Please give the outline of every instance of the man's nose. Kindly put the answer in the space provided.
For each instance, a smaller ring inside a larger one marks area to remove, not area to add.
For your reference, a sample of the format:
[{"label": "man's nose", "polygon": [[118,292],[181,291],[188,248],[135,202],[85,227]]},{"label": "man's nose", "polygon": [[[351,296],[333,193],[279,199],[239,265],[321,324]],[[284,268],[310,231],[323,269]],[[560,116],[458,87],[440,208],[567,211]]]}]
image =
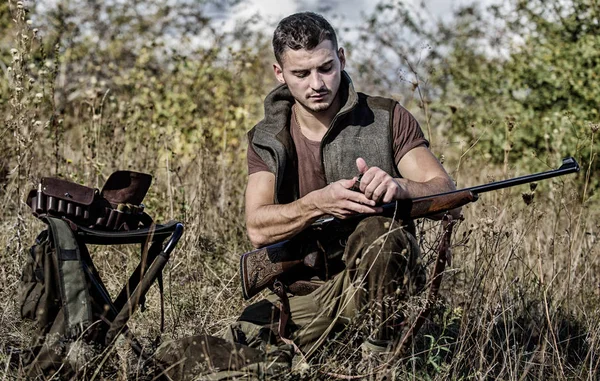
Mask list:
[{"label": "man's nose", "polygon": [[324,82],[322,77],[320,73],[317,72],[312,75],[311,76],[311,80],[310,85],[313,90],[319,90],[323,88],[324,86]]}]

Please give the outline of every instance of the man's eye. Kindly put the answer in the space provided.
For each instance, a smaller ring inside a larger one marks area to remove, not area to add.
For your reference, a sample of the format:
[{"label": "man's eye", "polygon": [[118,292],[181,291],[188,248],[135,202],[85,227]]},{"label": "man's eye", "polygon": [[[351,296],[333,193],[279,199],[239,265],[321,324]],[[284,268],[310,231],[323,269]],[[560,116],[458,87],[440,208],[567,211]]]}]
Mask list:
[{"label": "man's eye", "polygon": [[332,65],[327,65],[329,66],[321,67],[320,71],[321,70],[323,72],[328,72],[332,69]]},{"label": "man's eye", "polygon": [[305,78],[308,74],[305,72],[298,72],[294,74],[296,75],[295,76],[299,78]]}]

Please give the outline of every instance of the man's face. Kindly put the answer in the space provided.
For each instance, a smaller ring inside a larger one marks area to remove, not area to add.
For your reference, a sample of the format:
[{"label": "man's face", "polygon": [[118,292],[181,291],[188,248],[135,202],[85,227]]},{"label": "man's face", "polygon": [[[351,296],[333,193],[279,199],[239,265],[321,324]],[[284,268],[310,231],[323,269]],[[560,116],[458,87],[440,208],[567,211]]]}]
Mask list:
[{"label": "man's face", "polygon": [[341,48],[336,52],[330,40],[324,40],[312,50],[301,49],[297,50],[288,49],[284,52],[282,65],[274,64],[274,70],[278,81],[287,85],[293,97],[305,108],[311,111],[316,112],[327,110],[332,104],[338,92],[341,80],[341,73],[345,66],[344,50]]}]

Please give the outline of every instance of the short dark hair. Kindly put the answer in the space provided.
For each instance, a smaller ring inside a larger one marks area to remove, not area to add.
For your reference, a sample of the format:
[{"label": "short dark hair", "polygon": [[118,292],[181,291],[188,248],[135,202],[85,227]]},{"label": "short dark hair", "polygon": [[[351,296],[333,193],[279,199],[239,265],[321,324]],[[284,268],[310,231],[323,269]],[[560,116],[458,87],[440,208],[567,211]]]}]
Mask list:
[{"label": "short dark hair", "polygon": [[286,48],[294,50],[305,49],[309,50],[314,48],[325,40],[330,40],[333,44],[335,51],[338,47],[337,40],[335,31],[329,22],[322,16],[312,12],[299,12],[291,15],[281,20],[274,32],[272,43],[276,60],[281,66],[284,53]]}]

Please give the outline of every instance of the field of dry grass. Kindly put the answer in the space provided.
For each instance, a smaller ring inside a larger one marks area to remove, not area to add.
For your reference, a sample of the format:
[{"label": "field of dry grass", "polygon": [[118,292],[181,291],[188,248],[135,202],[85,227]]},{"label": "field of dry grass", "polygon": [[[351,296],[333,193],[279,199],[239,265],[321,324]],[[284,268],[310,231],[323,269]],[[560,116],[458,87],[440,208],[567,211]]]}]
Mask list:
[{"label": "field of dry grass", "polygon": [[[8,94],[1,105],[3,124],[0,128],[0,203],[3,207],[0,233],[0,380],[24,379],[22,369],[11,367],[10,350],[27,347],[32,337],[32,324],[20,320],[17,300],[21,270],[34,239],[44,225],[32,216],[23,199],[42,176],[55,175],[98,188],[113,170],[130,169],[151,173],[155,179],[145,202],[148,213],[161,223],[175,218],[185,224],[185,233],[164,273],[166,326],[163,341],[201,334],[219,335],[251,301],[243,301],[238,274],[238,255],[250,249],[244,226],[243,199],[246,176],[244,131],[260,118],[260,99],[255,95],[267,93],[261,56],[245,57],[240,65],[256,72],[222,73],[202,66],[191,69],[210,73],[186,78],[189,62],[164,76],[175,83],[166,96],[154,73],[136,67],[129,72],[133,79],[124,86],[130,94],[81,84],[84,95],[61,105],[55,85],[61,62],[35,58],[34,32],[24,24],[24,14],[18,16],[23,37],[12,54],[12,71],[0,85]],[[572,379],[593,380],[600,378],[600,255],[599,244],[600,212],[597,197],[590,198],[593,174],[583,167],[581,173],[541,182],[534,191],[527,186],[484,194],[478,202],[463,208],[464,218],[454,231],[452,265],[447,267],[439,297],[430,317],[406,355],[394,368],[396,379],[441,380],[451,379],[554,380]],[[358,322],[329,341],[308,365],[299,361],[283,379],[309,380],[332,379],[383,379],[384,375],[364,364],[356,340]],[[453,145],[437,144],[433,152],[445,155],[445,166],[462,188],[525,173],[522,169],[492,164],[477,148],[461,151]],[[110,292],[117,292],[137,262],[138,254],[134,249],[97,247],[91,253]],[[93,367],[90,379],[148,379],[148,375],[139,368],[124,340],[108,353],[109,365]],[[159,334],[160,300],[156,286],[149,292],[146,311],[137,311],[129,326],[142,342],[149,345]],[[189,85],[215,95],[210,114],[190,128],[196,117],[194,107],[181,110],[175,107],[188,101],[184,89]],[[431,266],[439,222],[419,221],[418,232],[424,256]],[[245,92],[231,84],[231,73],[245,90],[260,76],[262,83]],[[222,105],[239,94],[241,100],[229,108]],[[548,170],[560,164],[558,155],[548,162]],[[441,132],[435,143],[449,140]],[[200,82],[209,77],[216,82]]]},{"label": "field of dry grass", "polygon": [[[447,268],[440,297],[430,319],[419,334],[410,354],[396,367],[399,379],[596,379],[598,375],[600,328],[597,320],[600,259],[597,246],[598,210],[591,205],[583,208],[573,175],[539,184],[532,203],[525,203],[521,193],[530,193],[527,186],[483,195],[479,201],[464,208],[464,219],[454,233],[452,265]],[[248,303],[242,300],[238,276],[238,255],[250,248],[244,232],[242,205],[244,181],[243,171],[233,178],[227,171],[228,165],[214,160],[210,170],[199,166],[195,175],[180,180],[185,194],[176,200],[185,205],[188,212],[172,215],[167,201],[174,192],[167,176],[158,176],[150,196],[163,200],[154,207],[164,220],[176,217],[186,225],[184,236],[165,272],[166,305],[166,329],[162,340],[175,339],[198,334],[219,334]],[[31,326],[20,321],[17,300],[20,269],[36,234],[43,226],[18,199],[16,191],[34,185],[26,181],[18,187],[16,179],[6,182],[3,204],[10,211],[2,220],[0,243],[4,249],[0,261],[1,306],[0,359],[4,379],[20,379],[19,370],[10,370],[7,349],[26,347],[31,337]],[[329,374],[354,376],[361,361],[359,349],[353,343],[357,332],[350,329],[331,341],[309,366],[298,365],[291,376],[298,379],[321,379]],[[134,250],[98,248],[92,254],[110,291],[116,292],[135,263],[138,255]],[[146,311],[136,313],[130,325],[133,331],[148,344],[159,334],[159,297],[155,287],[150,293]],[[115,352],[123,363],[104,376],[109,378],[128,379],[137,371],[128,359],[128,347],[123,341]],[[418,225],[425,258],[432,258],[432,248],[439,226],[438,222],[422,221]],[[462,169],[469,177],[464,186],[488,181],[493,170],[478,171],[476,163],[468,163]],[[226,191],[213,198],[202,192],[208,185]],[[376,372],[370,378],[379,379]]]}]

